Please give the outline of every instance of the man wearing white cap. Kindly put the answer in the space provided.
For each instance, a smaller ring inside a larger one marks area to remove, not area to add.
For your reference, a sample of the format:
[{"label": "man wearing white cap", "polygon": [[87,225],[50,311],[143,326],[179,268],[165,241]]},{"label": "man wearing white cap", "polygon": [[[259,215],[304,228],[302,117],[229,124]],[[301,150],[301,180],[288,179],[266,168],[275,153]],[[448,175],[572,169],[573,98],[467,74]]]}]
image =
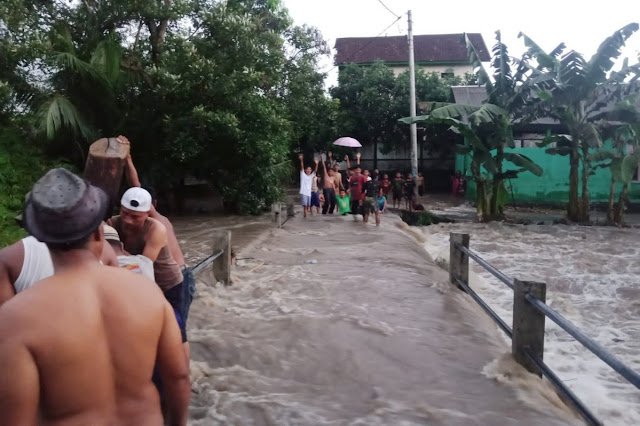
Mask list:
[{"label": "man wearing white cap", "polygon": [[[132,255],[142,255],[153,261],[155,280],[163,291],[165,296],[181,319],[185,319],[185,304],[183,288],[183,275],[168,246],[167,229],[162,223],[149,217],[152,201],[151,195],[145,189],[137,187],[131,187],[122,195],[121,202],[120,215],[111,218],[108,222],[118,233],[126,251]],[[185,322],[179,320],[183,342],[187,341]]]}]

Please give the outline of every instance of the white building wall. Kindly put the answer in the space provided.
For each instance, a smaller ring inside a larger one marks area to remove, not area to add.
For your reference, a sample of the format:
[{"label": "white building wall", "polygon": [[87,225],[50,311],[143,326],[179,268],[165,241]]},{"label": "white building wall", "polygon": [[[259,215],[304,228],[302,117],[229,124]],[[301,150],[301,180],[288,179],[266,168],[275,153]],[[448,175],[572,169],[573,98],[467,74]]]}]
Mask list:
[{"label": "white building wall", "polygon": [[[445,72],[449,69],[453,69],[454,75],[463,77],[467,73],[473,73],[473,66],[464,64],[466,65],[432,65],[424,66],[420,65],[416,66],[416,69],[421,69],[428,73],[435,72],[439,76]],[[391,66],[393,71],[395,76],[396,76],[408,70],[408,66]]]}]

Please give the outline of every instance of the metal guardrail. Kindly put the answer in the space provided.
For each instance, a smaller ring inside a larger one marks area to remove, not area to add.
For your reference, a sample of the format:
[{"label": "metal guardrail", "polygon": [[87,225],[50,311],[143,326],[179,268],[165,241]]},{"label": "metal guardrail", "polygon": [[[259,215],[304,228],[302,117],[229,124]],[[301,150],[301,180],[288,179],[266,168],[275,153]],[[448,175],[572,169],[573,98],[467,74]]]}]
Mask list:
[{"label": "metal guardrail", "polygon": [[[514,358],[528,370],[540,376],[544,375],[556,388],[570,405],[591,425],[602,425],[602,423],[543,361],[544,335],[544,318],[549,318],[638,389],[640,389],[640,375],[588,336],[573,324],[546,304],[546,284],[525,282],[510,278],[468,248],[469,235],[452,233],[450,242],[451,252],[449,265],[450,281],[469,294],[480,306],[512,340],[512,351]],[[469,272],[469,257],[475,261],[499,280],[514,290],[514,323],[512,329],[471,289],[467,281]]]},{"label": "metal guardrail", "polygon": [[190,268],[191,271],[194,275],[198,273],[209,265],[216,259],[221,256],[224,252],[224,250],[223,249],[219,249],[211,255],[192,268]]}]

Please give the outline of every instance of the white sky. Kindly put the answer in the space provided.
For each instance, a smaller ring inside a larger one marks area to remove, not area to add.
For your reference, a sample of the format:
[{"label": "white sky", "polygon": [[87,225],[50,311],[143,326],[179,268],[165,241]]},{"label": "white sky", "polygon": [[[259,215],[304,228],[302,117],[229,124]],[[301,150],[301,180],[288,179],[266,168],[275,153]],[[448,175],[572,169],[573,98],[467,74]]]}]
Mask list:
[{"label": "white sky", "polygon": [[[590,57],[597,49],[599,43],[616,30],[631,22],[640,20],[640,0],[608,0],[604,1],[556,0],[521,1],[517,0],[451,1],[409,0],[382,0],[395,14],[402,15],[402,19],[388,29],[384,35],[390,36],[405,35],[407,30],[407,11],[412,10],[415,34],[433,34],[475,32],[482,33],[488,48],[492,47],[495,41],[495,32],[499,28],[512,56],[520,56],[524,50],[523,40],[516,37],[521,30],[548,52],[561,42],[565,42],[568,49],[573,49]],[[318,27],[333,49],[337,37],[364,37],[375,36],[397,19],[376,0],[283,0],[296,24],[306,24]],[[628,56],[631,64],[637,61],[640,50],[640,30],[629,39],[622,57]],[[330,86],[337,84],[337,69],[333,69],[326,83]],[[323,72],[333,67],[333,57],[327,59],[320,65]]]}]

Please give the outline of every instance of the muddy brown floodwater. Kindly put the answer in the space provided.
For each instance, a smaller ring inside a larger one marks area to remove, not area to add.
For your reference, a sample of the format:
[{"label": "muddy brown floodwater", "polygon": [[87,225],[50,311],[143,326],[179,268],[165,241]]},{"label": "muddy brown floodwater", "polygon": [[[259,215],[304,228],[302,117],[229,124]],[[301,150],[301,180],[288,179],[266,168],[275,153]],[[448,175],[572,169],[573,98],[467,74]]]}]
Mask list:
[{"label": "muddy brown floodwater", "polygon": [[191,266],[211,253],[210,236],[213,230],[230,228],[237,258],[232,287],[219,286],[209,269],[197,276],[198,293],[189,316],[189,337],[192,349],[190,425],[549,425],[580,424],[545,383],[521,370],[508,355],[510,349],[487,317],[465,295],[448,285],[446,272],[436,266],[423,247],[425,237],[405,225],[394,215],[384,215],[381,228],[353,221],[351,217],[315,216],[305,221],[298,215],[279,229],[271,229],[267,218],[212,218],[180,219],[174,225]]}]

